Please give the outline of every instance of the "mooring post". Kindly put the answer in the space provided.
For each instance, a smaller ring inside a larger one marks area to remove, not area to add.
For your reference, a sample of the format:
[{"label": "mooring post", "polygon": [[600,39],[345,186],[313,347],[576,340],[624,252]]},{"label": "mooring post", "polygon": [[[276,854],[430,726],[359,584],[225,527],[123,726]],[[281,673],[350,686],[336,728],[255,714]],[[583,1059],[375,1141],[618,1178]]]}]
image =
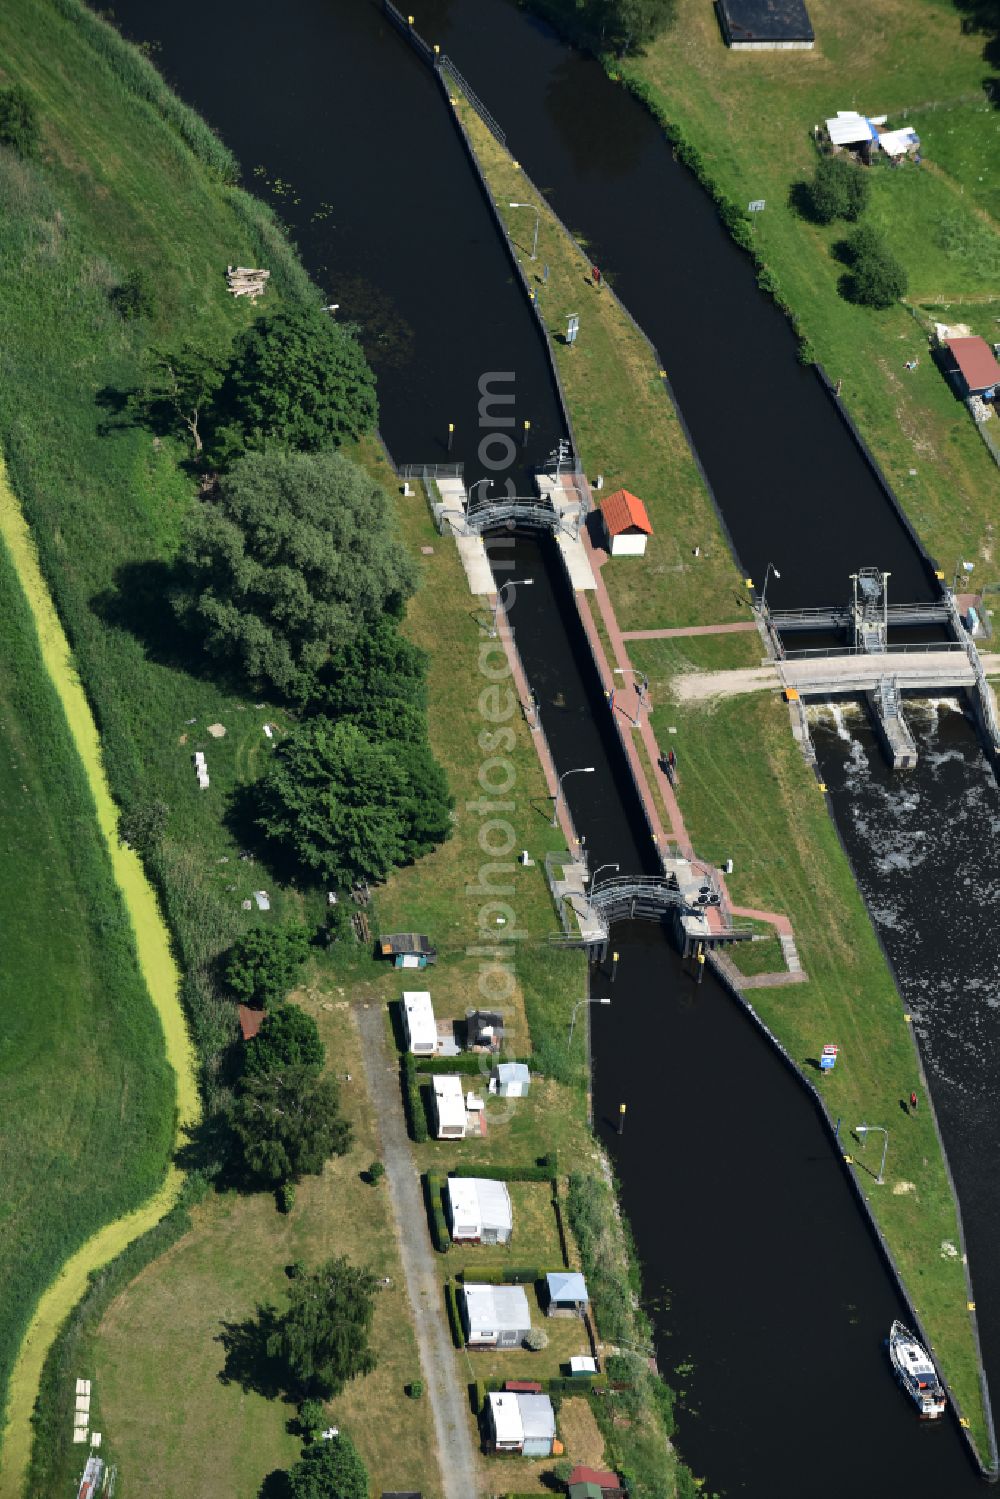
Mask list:
[{"label": "mooring post", "polygon": [[627,1105],[623,1102],[619,1106],[618,1125],[617,1132],[620,1137],[623,1134],[624,1124]]}]

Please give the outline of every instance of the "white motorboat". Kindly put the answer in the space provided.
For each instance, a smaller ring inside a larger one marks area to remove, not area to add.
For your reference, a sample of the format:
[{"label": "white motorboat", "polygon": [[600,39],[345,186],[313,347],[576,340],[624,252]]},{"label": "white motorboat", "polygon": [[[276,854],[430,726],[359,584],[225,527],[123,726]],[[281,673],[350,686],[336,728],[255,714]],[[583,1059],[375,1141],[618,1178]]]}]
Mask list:
[{"label": "white motorboat", "polygon": [[918,1409],[921,1419],[938,1419],[946,1410],[947,1398],[936,1369],[928,1353],[912,1332],[897,1320],[892,1325],[888,1342],[890,1359],[898,1380]]}]

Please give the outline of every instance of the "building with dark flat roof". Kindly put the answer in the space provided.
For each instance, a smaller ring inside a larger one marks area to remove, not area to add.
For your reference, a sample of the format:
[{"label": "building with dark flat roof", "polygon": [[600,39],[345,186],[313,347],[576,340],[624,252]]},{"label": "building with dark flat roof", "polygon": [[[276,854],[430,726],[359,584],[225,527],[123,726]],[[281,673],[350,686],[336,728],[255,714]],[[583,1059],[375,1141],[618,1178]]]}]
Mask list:
[{"label": "building with dark flat roof", "polygon": [[733,49],[807,49],[814,47],[815,35],[803,0],[717,0],[717,11],[725,41]]}]

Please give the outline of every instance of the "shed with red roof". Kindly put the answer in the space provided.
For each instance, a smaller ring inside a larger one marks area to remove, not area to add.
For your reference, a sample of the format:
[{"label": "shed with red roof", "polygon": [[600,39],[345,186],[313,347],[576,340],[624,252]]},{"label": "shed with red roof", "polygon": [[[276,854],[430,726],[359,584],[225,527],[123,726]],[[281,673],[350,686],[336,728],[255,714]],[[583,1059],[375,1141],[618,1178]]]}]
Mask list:
[{"label": "shed with red roof", "polygon": [[647,511],[643,501],[625,489],[620,489],[606,498],[601,507],[607,547],[611,555],[644,555],[648,537],[653,534]]},{"label": "shed with red roof", "polygon": [[239,1022],[244,1042],[249,1041],[256,1036],[264,1020],[265,1014],[264,1009],[255,1009],[240,1003],[238,1007]]},{"label": "shed with red roof", "polygon": [[978,395],[986,399],[993,399],[1000,384],[1000,367],[992,349],[984,338],[976,336],[949,338],[945,343],[954,363],[951,373],[963,396]]}]

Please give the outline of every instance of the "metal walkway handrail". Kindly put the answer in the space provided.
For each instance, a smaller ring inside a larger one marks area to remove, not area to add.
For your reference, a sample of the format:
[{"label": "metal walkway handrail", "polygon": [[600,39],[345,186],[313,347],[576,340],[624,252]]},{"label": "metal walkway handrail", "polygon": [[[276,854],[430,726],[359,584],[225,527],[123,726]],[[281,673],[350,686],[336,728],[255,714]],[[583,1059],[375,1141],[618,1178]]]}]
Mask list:
[{"label": "metal walkway handrail", "polygon": [[564,523],[563,518],[551,507],[536,500],[511,498],[513,499],[471,506],[466,511],[466,521],[470,530],[478,533],[501,526],[510,525],[552,531],[564,530],[569,535],[574,537],[579,533]]},{"label": "metal walkway handrail", "polygon": [[506,147],[506,134],[472,89],[460,71],[447,55],[441,55],[436,64],[441,72],[450,76],[458,90],[463,94],[501,146]]}]

